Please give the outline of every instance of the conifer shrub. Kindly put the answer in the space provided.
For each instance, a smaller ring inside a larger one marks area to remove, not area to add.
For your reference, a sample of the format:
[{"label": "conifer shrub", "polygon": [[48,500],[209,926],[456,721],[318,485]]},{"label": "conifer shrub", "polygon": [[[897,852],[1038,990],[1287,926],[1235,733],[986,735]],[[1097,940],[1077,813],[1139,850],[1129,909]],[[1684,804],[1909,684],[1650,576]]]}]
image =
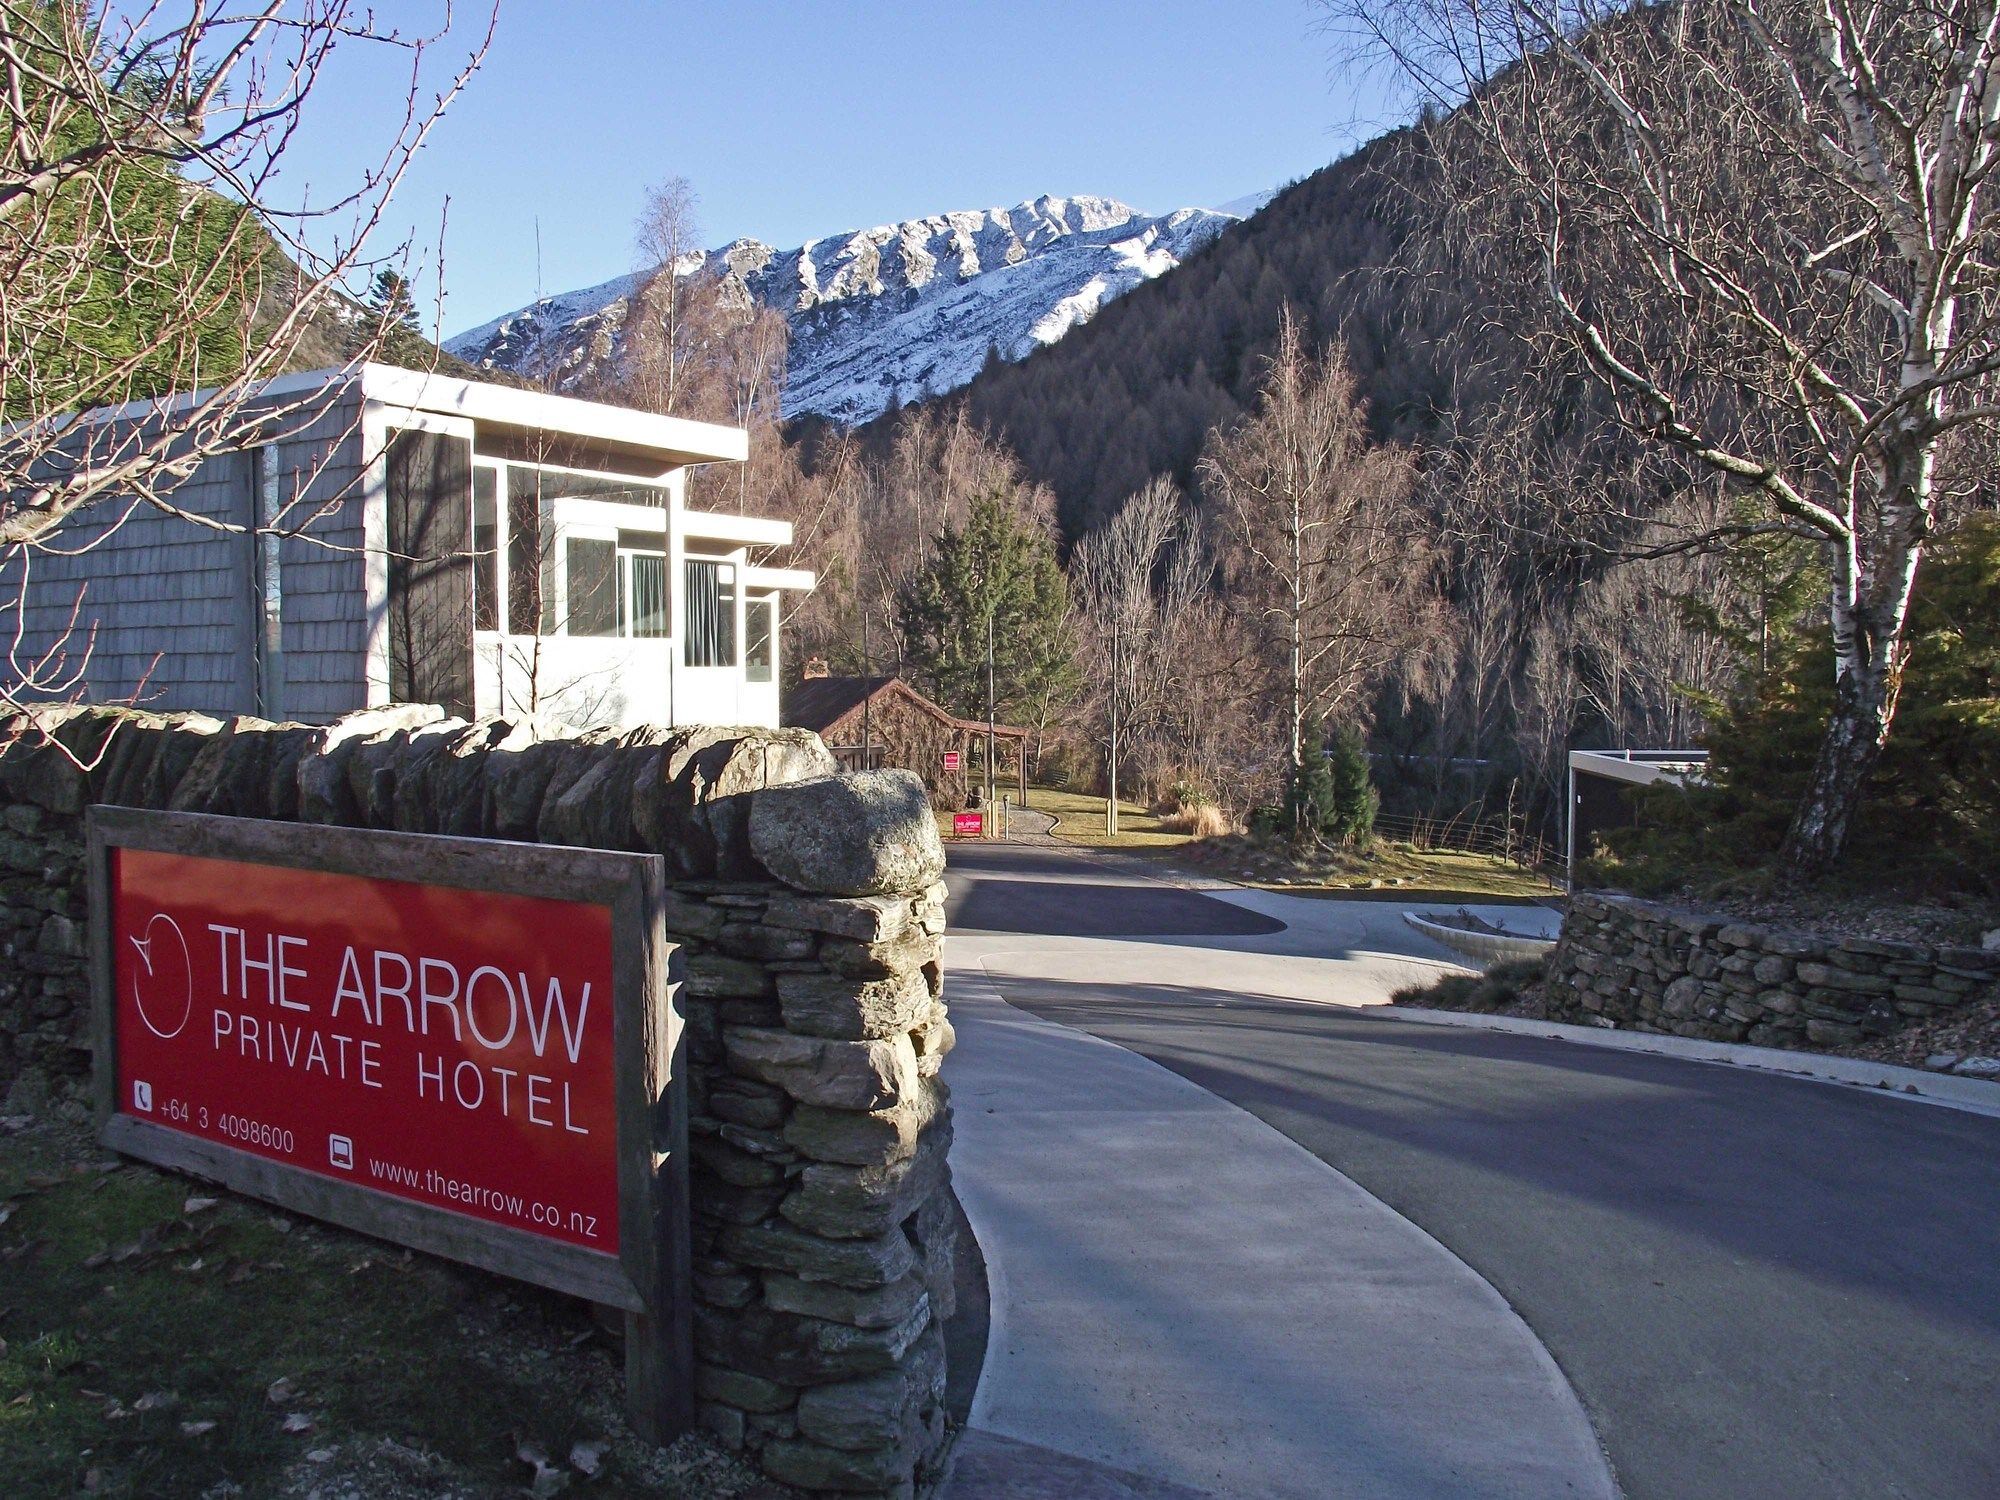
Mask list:
[{"label": "conifer shrub", "polygon": [[1304,735],[1308,753],[1298,775],[1288,784],[1284,826],[1355,848],[1370,842],[1380,797],[1373,785],[1363,740],[1359,732],[1347,726],[1336,734],[1329,749],[1320,750],[1328,742],[1318,719],[1308,720]]}]

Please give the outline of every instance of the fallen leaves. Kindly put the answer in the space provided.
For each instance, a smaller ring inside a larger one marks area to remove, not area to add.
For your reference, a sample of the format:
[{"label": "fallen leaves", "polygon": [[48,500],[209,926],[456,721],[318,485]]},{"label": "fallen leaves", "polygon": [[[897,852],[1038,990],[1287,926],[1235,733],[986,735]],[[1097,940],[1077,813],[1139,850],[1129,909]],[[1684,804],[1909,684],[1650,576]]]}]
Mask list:
[{"label": "fallen leaves", "polygon": [[186,1437],[197,1437],[202,1436],[214,1430],[218,1425],[216,1421],[209,1419],[182,1421],[179,1425],[180,1432]]},{"label": "fallen leaves", "polygon": [[289,1434],[303,1434],[313,1431],[316,1427],[316,1420],[311,1414],[303,1412],[292,1412],[286,1416],[281,1426],[282,1430]]},{"label": "fallen leaves", "polygon": [[183,1213],[189,1215],[200,1213],[216,1206],[220,1200],[216,1197],[190,1196],[185,1201],[183,1207]]},{"label": "fallen leaves", "polygon": [[288,1376],[273,1381],[266,1389],[266,1399],[274,1405],[285,1405],[290,1403],[298,1393],[298,1386],[295,1380]]}]

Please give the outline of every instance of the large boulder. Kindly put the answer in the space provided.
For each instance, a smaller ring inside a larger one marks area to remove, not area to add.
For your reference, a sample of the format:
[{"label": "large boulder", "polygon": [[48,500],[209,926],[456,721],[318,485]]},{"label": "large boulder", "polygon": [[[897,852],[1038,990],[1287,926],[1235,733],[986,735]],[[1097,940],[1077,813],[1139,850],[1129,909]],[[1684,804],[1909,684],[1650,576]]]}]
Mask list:
[{"label": "large boulder", "polygon": [[801,890],[843,897],[921,892],[942,876],[946,856],[923,781],[913,772],[899,769],[856,772],[767,788],[752,798],[749,823],[751,849],[758,861],[779,880]]}]

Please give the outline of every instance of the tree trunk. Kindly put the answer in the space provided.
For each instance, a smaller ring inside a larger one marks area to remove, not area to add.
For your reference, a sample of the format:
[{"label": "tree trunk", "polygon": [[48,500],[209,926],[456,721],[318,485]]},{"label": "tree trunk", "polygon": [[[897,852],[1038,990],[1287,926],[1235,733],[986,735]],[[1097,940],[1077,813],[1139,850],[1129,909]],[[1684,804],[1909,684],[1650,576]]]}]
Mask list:
[{"label": "tree trunk", "polygon": [[1300,795],[1304,758],[1302,735],[1304,715],[1303,636],[1305,604],[1302,507],[1298,485],[1292,485],[1290,524],[1291,571],[1289,685],[1290,740],[1289,745],[1289,796],[1292,814],[1292,831],[1295,838],[1301,835],[1304,825],[1304,807]]},{"label": "tree trunk", "polygon": [[1794,881],[1809,884],[1827,875],[1842,858],[1868,779],[1887,739],[1894,706],[1888,673],[1877,670],[1842,672],[1836,692],[1836,698],[1809,782],[1794,815],[1780,855],[1780,863]]}]

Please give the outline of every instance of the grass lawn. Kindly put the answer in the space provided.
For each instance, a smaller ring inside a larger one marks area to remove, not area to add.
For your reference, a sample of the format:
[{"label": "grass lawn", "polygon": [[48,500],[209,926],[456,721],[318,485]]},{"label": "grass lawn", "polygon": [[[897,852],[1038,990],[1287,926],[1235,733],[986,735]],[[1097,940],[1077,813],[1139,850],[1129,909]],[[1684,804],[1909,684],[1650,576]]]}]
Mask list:
[{"label": "grass lawn", "polygon": [[1157,815],[1136,804],[1121,802],[1119,836],[1110,839],[1104,832],[1104,797],[1039,786],[1030,787],[1029,809],[1056,815],[1055,835],[1071,843],[1153,857],[1196,871],[1290,894],[1327,898],[1504,903],[1547,900],[1555,894],[1546,881],[1505,861],[1473,853],[1419,850],[1409,845],[1380,843],[1363,853],[1314,854],[1309,861],[1295,862],[1281,847],[1257,844],[1241,837],[1196,841],[1185,834],[1164,830]]},{"label": "grass lawn", "polygon": [[1333,869],[1314,877],[1312,884],[1273,887],[1301,895],[1356,899],[1501,902],[1542,901],[1557,899],[1560,893],[1538,875],[1490,856],[1463,852],[1418,850],[1404,844],[1379,847],[1376,862]]},{"label": "grass lawn", "polygon": [[1364,851],[1316,852],[1296,862],[1280,847],[1258,846],[1242,838],[1206,842],[1187,852],[1189,862],[1209,873],[1298,896],[1407,902],[1519,903],[1551,900],[1559,894],[1539,875],[1490,856],[1466,852],[1421,850],[1407,844],[1381,842]]},{"label": "grass lawn", "polygon": [[1114,839],[1105,833],[1105,797],[1031,785],[1027,805],[1030,810],[1054,815],[1058,819],[1053,834],[1070,842],[1088,846],[1126,850],[1147,850],[1178,849],[1191,842],[1188,835],[1163,829],[1159,817],[1139,805],[1120,800],[1119,833]]},{"label": "grass lawn", "polygon": [[[717,1496],[778,1493],[699,1436],[661,1451],[636,1442],[622,1424],[622,1363],[581,1303],[284,1215],[183,1177],[117,1161],[72,1128],[35,1124],[0,1137],[0,1495],[206,1496],[552,1494]],[[523,1452],[546,1457],[541,1483]]]}]

